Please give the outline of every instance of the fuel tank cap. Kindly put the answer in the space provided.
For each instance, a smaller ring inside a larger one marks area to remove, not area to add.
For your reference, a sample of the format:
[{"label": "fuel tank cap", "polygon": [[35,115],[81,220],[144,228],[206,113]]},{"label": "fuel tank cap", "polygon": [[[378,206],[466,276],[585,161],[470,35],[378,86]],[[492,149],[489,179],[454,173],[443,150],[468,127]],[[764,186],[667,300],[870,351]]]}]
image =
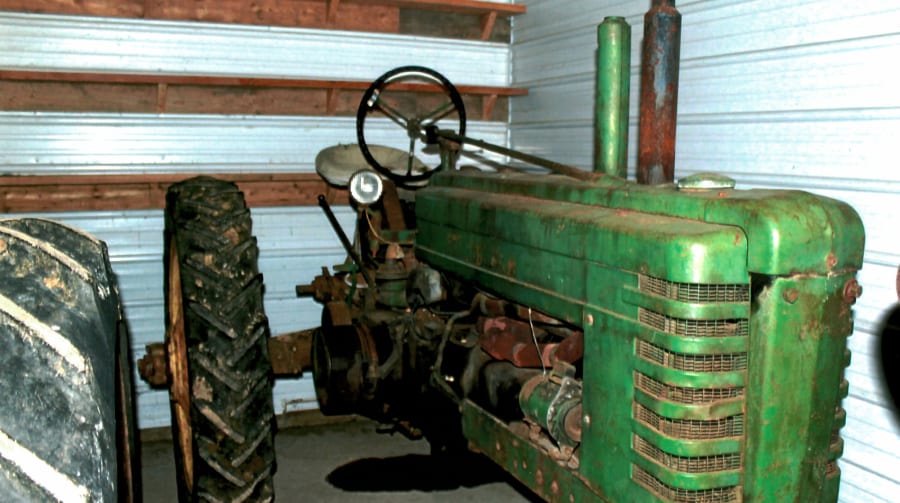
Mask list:
[{"label": "fuel tank cap", "polygon": [[736,184],[735,180],[727,176],[715,173],[703,172],[684,177],[678,180],[677,184],[678,190],[692,190],[697,191],[712,190],[733,189]]}]

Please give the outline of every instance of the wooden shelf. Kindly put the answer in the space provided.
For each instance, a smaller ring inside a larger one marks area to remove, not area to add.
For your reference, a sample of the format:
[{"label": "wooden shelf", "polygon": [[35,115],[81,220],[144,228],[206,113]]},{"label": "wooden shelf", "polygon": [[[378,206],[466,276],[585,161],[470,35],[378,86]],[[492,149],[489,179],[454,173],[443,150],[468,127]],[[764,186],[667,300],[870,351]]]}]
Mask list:
[{"label": "wooden shelf", "polygon": [[[0,81],[27,83],[32,82],[72,84],[115,84],[156,86],[156,113],[169,112],[169,86],[249,88],[247,89],[317,89],[326,91],[324,115],[336,115],[342,92],[349,91],[361,93],[372,84],[368,81],[356,81],[216,76],[90,73],[0,70]],[[481,120],[490,120],[498,97],[524,96],[528,93],[527,88],[456,85],[460,94],[481,97]],[[411,92],[431,93],[440,91],[437,87],[424,84],[398,84],[391,88]],[[7,100],[14,100],[18,93],[23,99],[34,94],[29,90],[6,89]],[[24,109],[28,103],[13,107],[7,102],[4,109]],[[84,100],[84,89],[73,90],[78,96],[78,100]],[[62,100],[59,94],[65,89],[52,93]],[[198,98],[197,101],[213,101]]]},{"label": "wooden shelf", "polygon": [[[38,212],[99,211],[162,209],[165,205],[165,195],[169,185],[197,175],[191,174],[138,174],[134,175],[58,175],[36,176],[0,176],[0,213]],[[274,173],[242,174],[228,173],[208,175],[221,179],[235,182],[245,194],[248,205],[252,207],[295,206],[315,206],[318,194],[325,194],[329,201],[338,204],[347,204],[347,191],[328,186],[316,173]]]},{"label": "wooden shelf", "polygon": [[0,0],[0,10],[42,13],[208,22],[371,31],[400,33],[406,31],[400,26],[401,10],[458,14],[480,17],[480,27],[470,26],[459,31],[467,37],[489,40],[497,19],[523,14],[528,10],[524,5],[475,0],[257,0],[251,3],[240,0],[194,0],[187,2],[180,0],[101,0],[79,1],[41,0]]},{"label": "wooden shelf", "polygon": [[513,16],[527,13],[527,6],[515,4],[469,0],[327,0],[327,21],[332,22],[337,13],[337,8],[340,3],[371,4],[402,8],[473,15],[481,15],[481,40],[488,40],[495,24],[498,16]]},{"label": "wooden shelf", "polygon": [[[52,72],[1,70],[0,75],[0,110],[87,112],[354,116],[361,94],[372,82],[360,81],[214,76]],[[76,1],[44,0],[0,0],[0,10],[36,13],[277,26],[295,28],[320,28],[501,41],[508,41],[508,35],[497,21],[527,12],[524,5],[474,0],[257,0],[248,3],[241,0],[105,0]],[[163,209],[167,187],[194,174],[0,176],[0,212],[26,212]],[[321,192],[336,203],[347,203],[346,191],[332,188],[313,173],[225,174],[209,175],[236,182],[245,193],[249,206],[312,206]],[[527,95],[526,88],[459,85],[458,89],[463,96],[471,119],[506,121],[505,105],[510,97]],[[430,93],[438,90],[432,86],[411,84],[401,88],[411,93]],[[421,94],[414,99],[439,99]]]}]

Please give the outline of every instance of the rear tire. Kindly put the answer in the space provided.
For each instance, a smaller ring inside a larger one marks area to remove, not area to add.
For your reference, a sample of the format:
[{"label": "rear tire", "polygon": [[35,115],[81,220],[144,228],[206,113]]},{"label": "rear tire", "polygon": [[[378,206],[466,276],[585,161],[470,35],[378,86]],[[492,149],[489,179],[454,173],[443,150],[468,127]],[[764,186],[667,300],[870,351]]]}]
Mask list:
[{"label": "rear tire", "polygon": [[[121,467],[129,467],[133,450],[117,448],[117,413],[124,410],[119,403],[130,390],[130,372],[117,373],[117,346],[128,347],[116,285],[105,244],[81,232],[52,221],[39,219],[0,220],[0,350],[0,493],[5,501],[131,501],[130,488],[137,481],[129,474],[116,472]],[[128,424],[129,431],[118,431],[121,438],[134,438],[134,421]],[[116,487],[126,479],[130,487]]]},{"label": "rear tire", "polygon": [[274,413],[272,401],[272,374],[268,351],[269,328],[262,304],[263,284],[258,269],[258,248],[251,232],[251,219],[242,194],[234,184],[207,177],[197,177],[171,186],[167,195],[165,242],[167,347],[179,492],[183,501],[201,499],[216,502],[270,501],[273,497],[274,449]]}]

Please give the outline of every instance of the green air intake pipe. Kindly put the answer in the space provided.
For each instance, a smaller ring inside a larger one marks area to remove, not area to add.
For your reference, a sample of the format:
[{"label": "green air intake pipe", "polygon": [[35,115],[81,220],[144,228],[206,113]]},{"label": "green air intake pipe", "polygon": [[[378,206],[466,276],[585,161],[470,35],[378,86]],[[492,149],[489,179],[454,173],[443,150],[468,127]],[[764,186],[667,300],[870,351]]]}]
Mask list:
[{"label": "green air intake pipe", "polygon": [[594,171],[617,176],[623,178],[627,177],[627,158],[629,111],[631,28],[623,17],[606,17],[598,27],[597,74],[597,82],[595,106],[596,117],[594,155]]}]

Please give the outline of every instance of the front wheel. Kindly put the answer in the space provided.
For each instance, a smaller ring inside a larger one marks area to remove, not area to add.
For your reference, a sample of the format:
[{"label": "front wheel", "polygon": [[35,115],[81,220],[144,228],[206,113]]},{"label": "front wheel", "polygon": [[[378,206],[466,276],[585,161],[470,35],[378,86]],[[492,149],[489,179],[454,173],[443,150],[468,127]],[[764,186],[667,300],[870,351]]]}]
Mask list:
[{"label": "front wheel", "polygon": [[234,184],[207,177],[197,177],[171,186],[168,192],[165,223],[165,250],[166,342],[179,492],[183,502],[199,499],[215,502],[269,501],[273,498],[274,448],[274,415],[272,399],[272,372],[268,352],[269,329],[262,302],[263,284],[258,269],[258,247],[251,231],[251,219],[242,194]]}]

